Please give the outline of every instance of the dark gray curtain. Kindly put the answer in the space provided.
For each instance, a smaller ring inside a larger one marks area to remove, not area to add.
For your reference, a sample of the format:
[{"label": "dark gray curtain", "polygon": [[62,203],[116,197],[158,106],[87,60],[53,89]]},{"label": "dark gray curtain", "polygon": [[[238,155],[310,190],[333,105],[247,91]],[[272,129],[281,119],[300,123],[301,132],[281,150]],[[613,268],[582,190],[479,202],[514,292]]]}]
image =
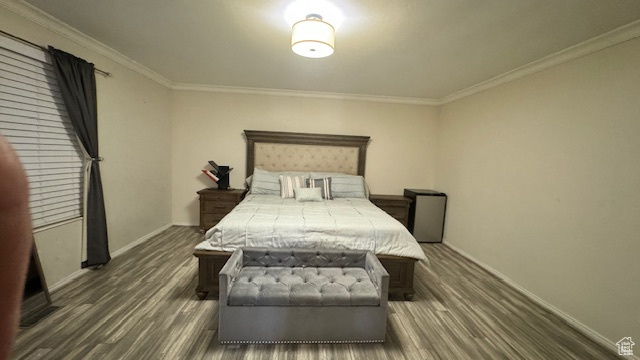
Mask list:
[{"label": "dark gray curtain", "polygon": [[97,106],[95,72],[94,65],[72,55],[49,46],[49,52],[52,57],[54,69],[58,80],[62,96],[75,130],[85,149],[91,158],[90,176],[87,203],[85,204],[87,220],[87,260],[81,264],[85,267],[107,264],[111,258],[109,253],[107,227],[99,162],[97,120]]}]

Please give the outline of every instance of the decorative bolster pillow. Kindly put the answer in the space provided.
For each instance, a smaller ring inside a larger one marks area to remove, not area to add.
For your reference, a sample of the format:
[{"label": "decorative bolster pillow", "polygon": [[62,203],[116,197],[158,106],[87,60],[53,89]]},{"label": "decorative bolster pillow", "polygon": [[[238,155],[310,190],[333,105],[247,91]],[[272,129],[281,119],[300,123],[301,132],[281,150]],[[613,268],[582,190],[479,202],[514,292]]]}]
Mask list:
[{"label": "decorative bolster pillow", "polygon": [[296,201],[301,202],[317,202],[323,200],[321,193],[321,188],[294,188],[295,197]]},{"label": "decorative bolster pillow", "polygon": [[321,198],[328,200],[333,200],[331,189],[331,177],[319,179],[307,179],[306,182],[307,187],[312,188],[319,188],[321,191]]},{"label": "decorative bolster pillow", "polygon": [[306,176],[286,176],[280,175],[280,182],[281,198],[294,198],[295,196],[294,189],[299,188],[307,188],[306,182],[307,178]]}]

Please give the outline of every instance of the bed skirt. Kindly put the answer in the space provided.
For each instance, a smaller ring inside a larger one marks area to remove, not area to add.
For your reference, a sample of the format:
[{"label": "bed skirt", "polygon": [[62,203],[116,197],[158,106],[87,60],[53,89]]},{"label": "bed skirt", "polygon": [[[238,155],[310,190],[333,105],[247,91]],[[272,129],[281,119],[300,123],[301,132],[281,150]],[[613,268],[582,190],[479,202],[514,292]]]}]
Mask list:
[{"label": "bed skirt", "polygon": [[[198,269],[198,284],[196,288],[196,295],[202,300],[210,296],[217,298],[219,289],[219,273],[231,255],[231,252],[227,252],[207,250],[196,250],[193,255],[198,258],[199,262]],[[410,300],[414,297],[415,293],[413,286],[414,269],[417,259],[411,258],[386,255],[376,255],[389,274],[389,294],[402,295],[405,300]]]}]

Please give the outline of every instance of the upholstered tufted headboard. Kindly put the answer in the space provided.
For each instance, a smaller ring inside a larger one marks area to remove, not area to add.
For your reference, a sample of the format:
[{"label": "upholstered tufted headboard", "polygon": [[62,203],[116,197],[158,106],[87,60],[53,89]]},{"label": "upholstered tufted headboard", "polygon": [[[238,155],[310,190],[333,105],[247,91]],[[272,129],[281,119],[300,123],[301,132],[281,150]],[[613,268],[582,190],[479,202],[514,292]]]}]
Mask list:
[{"label": "upholstered tufted headboard", "polygon": [[366,136],[332,135],[244,130],[247,142],[247,176],[252,174],[255,166],[270,171],[303,171],[334,172],[358,175],[364,176],[366,159],[366,150],[370,137]]}]

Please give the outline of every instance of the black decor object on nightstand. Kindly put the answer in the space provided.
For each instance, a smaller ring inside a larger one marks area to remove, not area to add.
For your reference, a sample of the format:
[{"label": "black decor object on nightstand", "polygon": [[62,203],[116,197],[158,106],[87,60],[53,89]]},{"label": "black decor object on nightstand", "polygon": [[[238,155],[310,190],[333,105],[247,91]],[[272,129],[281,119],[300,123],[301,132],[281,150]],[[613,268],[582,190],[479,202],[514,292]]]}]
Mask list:
[{"label": "black decor object on nightstand", "polygon": [[228,166],[218,166],[219,170],[219,176],[218,174],[219,179],[217,183],[218,187],[218,189],[225,190],[229,189],[230,188],[229,181],[229,174],[231,170],[234,170]]},{"label": "black decor object on nightstand", "polygon": [[408,228],[418,242],[431,243],[437,243],[442,242],[443,237],[447,198],[446,194],[432,190],[420,189],[404,189],[404,196],[413,200],[409,207],[409,215]]},{"label": "black decor object on nightstand", "polygon": [[223,190],[231,190],[229,183],[229,174],[233,169],[232,167],[219,165],[213,160],[208,161],[212,168],[211,170],[203,169],[202,172],[208,177],[212,180],[218,185],[218,189]]}]

